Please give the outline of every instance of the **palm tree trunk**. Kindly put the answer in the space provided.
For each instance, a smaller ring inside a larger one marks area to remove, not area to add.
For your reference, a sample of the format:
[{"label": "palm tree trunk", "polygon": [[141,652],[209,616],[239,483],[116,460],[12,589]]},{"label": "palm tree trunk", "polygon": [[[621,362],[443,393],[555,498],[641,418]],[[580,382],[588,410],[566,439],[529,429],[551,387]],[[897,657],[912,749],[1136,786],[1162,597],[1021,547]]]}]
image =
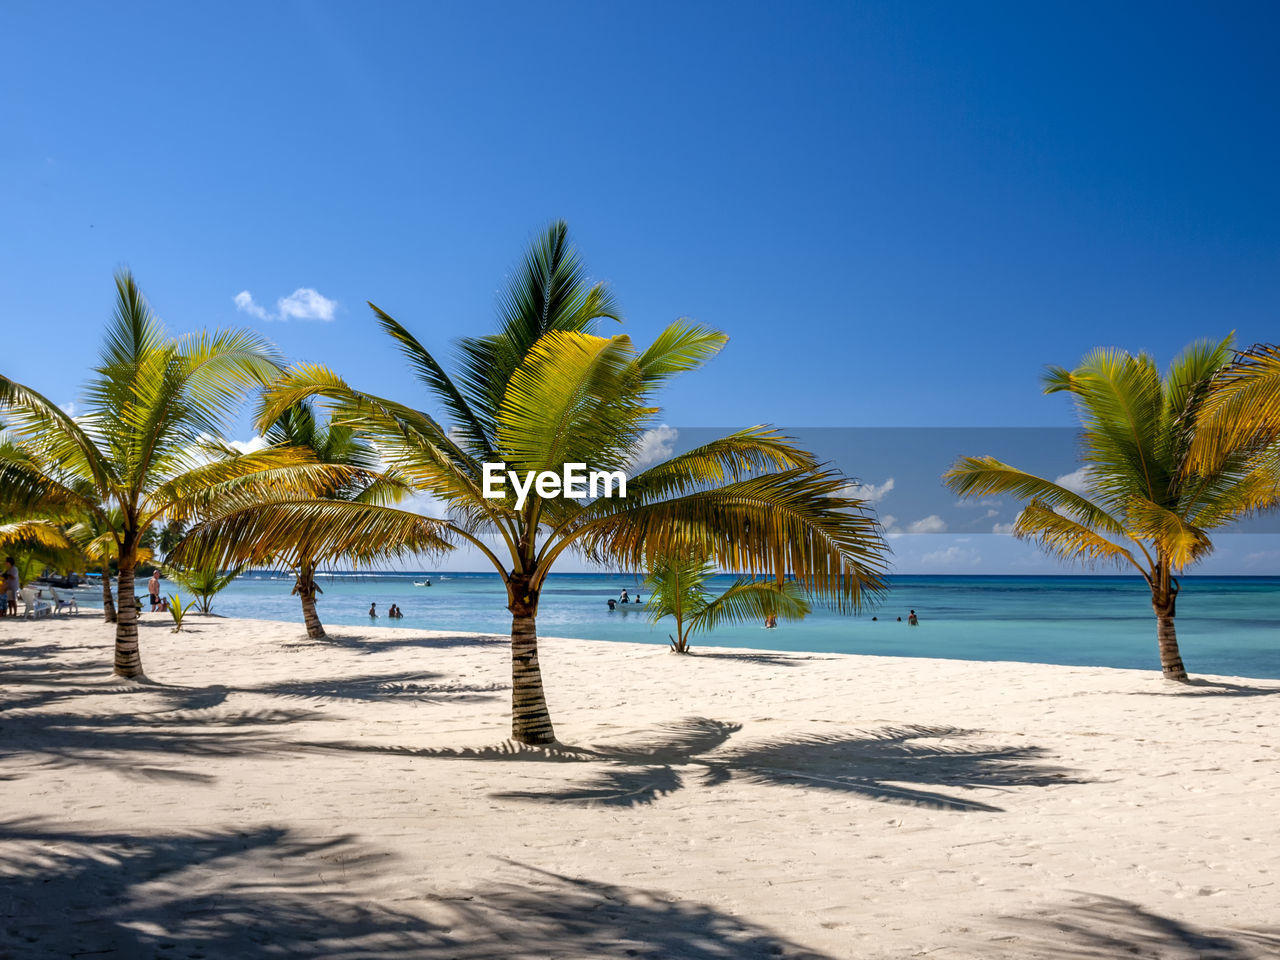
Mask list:
[{"label": "palm tree trunk", "polygon": [[117,614],[111,591],[111,577],[109,567],[104,566],[102,572],[102,582],[104,622],[111,623],[117,622]]},{"label": "palm tree trunk", "polygon": [[134,579],[135,555],[132,549],[121,549],[117,592],[118,600],[118,609],[114,664],[114,673],[120,677],[135,678],[143,675],[138,639],[138,607],[134,591]]},{"label": "palm tree trunk", "polygon": [[541,745],[554,743],[556,739],[545,700],[537,653],[536,615],[513,612],[511,633],[513,698],[512,703],[512,739],[521,743]]},{"label": "palm tree trunk", "polygon": [[1164,679],[1179,682],[1188,682],[1189,678],[1180,654],[1174,621],[1176,613],[1176,595],[1153,593],[1152,605],[1157,617],[1157,636],[1163,675]]},{"label": "palm tree trunk", "polygon": [[300,596],[304,620],[308,638],[314,640],[325,639],[327,635],[317,613],[315,600],[316,586],[314,579],[314,567],[304,564],[300,568],[294,589]]}]

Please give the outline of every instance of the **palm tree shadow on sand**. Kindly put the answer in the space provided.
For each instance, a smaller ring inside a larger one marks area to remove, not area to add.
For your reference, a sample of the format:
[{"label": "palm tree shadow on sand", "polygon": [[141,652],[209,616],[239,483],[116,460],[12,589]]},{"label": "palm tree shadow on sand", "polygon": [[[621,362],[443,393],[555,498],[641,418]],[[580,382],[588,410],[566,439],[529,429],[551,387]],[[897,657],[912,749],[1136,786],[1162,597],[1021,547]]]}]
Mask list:
[{"label": "palm tree shadow on sand", "polygon": [[748,921],[724,914],[707,905],[646,890],[563,876],[506,861],[511,877],[463,889],[438,889],[421,879],[410,886],[412,893],[390,902],[369,898],[366,889],[384,879],[392,855],[363,846],[349,836],[316,840],[276,827],[152,836],[67,831],[28,821],[2,825],[0,864],[6,878],[6,896],[0,904],[0,955],[32,958],[100,955],[251,960],[312,956],[346,960],[410,957],[426,960],[526,960],[530,957],[601,958],[649,957],[694,960],[789,958],[796,960],[832,960]]},{"label": "palm tree shadow on sand", "polygon": [[972,742],[973,732],[949,727],[888,727],[865,733],[807,735],[731,743],[742,725],[705,718],[691,718],[662,726],[647,736],[627,743],[579,747],[559,744],[544,748],[511,743],[476,749],[422,749],[343,742],[312,745],[332,749],[381,752],[437,759],[500,762],[583,763],[600,767],[583,780],[550,789],[500,792],[492,796],[512,800],[595,803],[619,806],[647,805],[696,781],[711,787],[734,779],[780,786],[798,786],[860,796],[879,801],[947,810],[1000,812],[1002,808],[956,791],[1007,792],[1020,787],[1047,787],[1086,782],[1047,762],[1046,750],[1032,746],[993,746]]},{"label": "palm tree shadow on sand", "polygon": [[1073,901],[1024,916],[1002,918],[998,929],[972,943],[973,955],[996,960],[1112,960],[1117,957],[1158,958],[1162,960],[1265,960],[1280,956],[1280,928],[1260,929],[1206,929],[1147,909],[1138,904],[1114,897],[1082,894]]}]

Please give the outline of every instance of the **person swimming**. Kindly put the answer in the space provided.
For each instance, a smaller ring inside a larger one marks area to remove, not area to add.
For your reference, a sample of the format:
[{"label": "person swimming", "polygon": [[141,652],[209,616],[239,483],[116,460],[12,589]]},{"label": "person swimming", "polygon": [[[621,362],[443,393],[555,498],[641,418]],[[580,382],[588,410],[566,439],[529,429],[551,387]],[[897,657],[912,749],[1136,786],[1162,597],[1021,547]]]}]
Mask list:
[{"label": "person swimming", "polygon": [[610,597],[607,601],[609,611],[613,611],[616,609],[617,601]]},{"label": "person swimming", "polygon": [[915,626],[918,625],[918,618],[913,608],[909,613],[908,619],[907,623],[911,626]]},{"label": "person swimming", "polygon": [[372,602],[368,614],[370,618],[377,618],[378,614],[376,610],[376,602]]}]

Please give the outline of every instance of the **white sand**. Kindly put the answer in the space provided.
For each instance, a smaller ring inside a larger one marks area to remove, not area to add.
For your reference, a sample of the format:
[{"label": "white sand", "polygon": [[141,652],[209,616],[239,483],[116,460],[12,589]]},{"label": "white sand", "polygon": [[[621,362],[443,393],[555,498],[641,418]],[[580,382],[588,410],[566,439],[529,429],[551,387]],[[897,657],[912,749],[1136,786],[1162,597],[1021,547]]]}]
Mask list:
[{"label": "white sand", "polygon": [[507,744],[510,670],[502,638],[334,627],[332,643],[307,644],[294,624],[196,618],[181,636],[149,616],[142,633],[144,666],[162,686],[132,687],[107,680],[112,631],[87,612],[74,620],[0,623],[0,870],[0,956],[440,958],[751,957],[1272,957],[1280,955],[1280,682],[1224,679],[1180,689],[1147,672],[1014,664],[709,650],[684,659],[655,646],[544,639],[542,668],[565,762]]}]

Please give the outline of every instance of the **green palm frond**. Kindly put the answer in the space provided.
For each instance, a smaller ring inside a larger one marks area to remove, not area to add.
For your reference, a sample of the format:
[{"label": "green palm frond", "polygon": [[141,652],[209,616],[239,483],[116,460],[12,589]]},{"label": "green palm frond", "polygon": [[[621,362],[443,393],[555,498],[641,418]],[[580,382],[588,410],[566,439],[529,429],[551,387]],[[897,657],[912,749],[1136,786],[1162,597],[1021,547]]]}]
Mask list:
[{"label": "green palm frond", "polygon": [[866,511],[865,502],[845,495],[849,479],[834,471],[794,469],[756,476],[702,490],[645,503],[612,499],[613,510],[593,517],[564,539],[561,549],[573,544],[595,562],[614,562],[626,568],[650,568],[659,556],[696,552],[722,568],[776,577],[791,573],[807,592],[841,611],[854,610],[883,590],[888,551],[874,518]]},{"label": "green palm frond", "polygon": [[1032,501],[1022,510],[1014,524],[1013,534],[1020,539],[1034,540],[1048,552],[1068,562],[1077,561],[1087,565],[1110,564],[1122,565],[1129,563],[1145,575],[1144,568],[1127,548],[1110,540],[1076,520],[1062,515],[1040,501]]},{"label": "green palm frond", "polygon": [[272,501],[228,512],[195,525],[173,553],[179,564],[191,557],[208,557],[222,567],[241,565],[259,566],[280,561],[295,567],[303,559],[325,562],[330,558],[343,557],[358,565],[411,556],[439,556],[452,549],[460,537],[452,524],[394,508],[372,504],[316,499]]},{"label": "green palm frond", "polygon": [[811,606],[799,585],[795,581],[757,580],[750,578],[739,578],[734,584],[714,599],[701,611],[692,618],[693,632],[710,631],[722,625],[755,623],[773,617],[787,621],[803,620],[811,611]]},{"label": "green palm frond", "polygon": [[1124,524],[1094,502],[1065,487],[1014,467],[990,456],[960,458],[943,476],[944,483],[961,498],[1006,495],[1025,501],[1036,501],[1049,508],[1066,514],[1089,526],[1097,528],[1111,535],[1124,536]]},{"label": "green palm frond", "polygon": [[1238,354],[1233,363],[1221,370],[1213,381],[1200,413],[1190,457],[1190,469],[1201,471],[1213,468],[1232,451],[1241,448],[1265,450],[1280,441],[1280,345],[1260,344]]}]

